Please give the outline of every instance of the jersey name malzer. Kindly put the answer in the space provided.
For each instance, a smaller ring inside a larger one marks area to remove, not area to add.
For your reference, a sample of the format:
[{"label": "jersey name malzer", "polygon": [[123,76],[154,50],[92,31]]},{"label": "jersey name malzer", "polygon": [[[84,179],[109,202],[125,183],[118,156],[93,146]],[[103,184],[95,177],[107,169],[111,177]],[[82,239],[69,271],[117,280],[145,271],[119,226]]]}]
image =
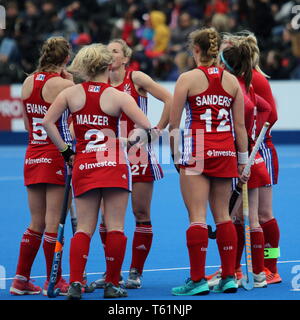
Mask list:
[{"label": "jersey name malzer", "polygon": [[76,115],[76,121],[78,125],[94,125],[107,126],[109,125],[107,116],[97,115],[90,115],[78,114],[80,115]]}]

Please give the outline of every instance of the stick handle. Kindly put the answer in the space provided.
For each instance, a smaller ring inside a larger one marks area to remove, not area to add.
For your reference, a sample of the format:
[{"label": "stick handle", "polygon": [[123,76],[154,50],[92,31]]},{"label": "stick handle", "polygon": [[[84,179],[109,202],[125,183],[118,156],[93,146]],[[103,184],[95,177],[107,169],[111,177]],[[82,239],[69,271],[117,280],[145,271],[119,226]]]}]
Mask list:
[{"label": "stick handle", "polygon": [[54,289],[57,277],[58,270],[61,259],[63,248],[64,227],[68,210],[68,206],[69,196],[71,185],[72,173],[71,168],[67,165],[67,179],[66,177],[64,196],[60,220],[56,242],[52,265],[47,294],[49,298],[55,298],[58,293]]}]

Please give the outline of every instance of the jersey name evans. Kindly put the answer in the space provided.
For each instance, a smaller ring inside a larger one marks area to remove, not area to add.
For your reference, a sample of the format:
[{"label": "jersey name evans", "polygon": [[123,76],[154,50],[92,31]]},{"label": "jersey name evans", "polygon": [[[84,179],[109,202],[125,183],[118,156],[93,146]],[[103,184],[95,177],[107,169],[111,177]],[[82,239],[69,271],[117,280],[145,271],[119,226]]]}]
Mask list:
[{"label": "jersey name evans", "polygon": [[91,125],[109,125],[108,121],[108,117],[99,115],[83,115],[79,114],[81,115],[76,115],[76,118],[77,124],[82,125],[88,124]]},{"label": "jersey name evans", "polygon": [[42,105],[27,103],[26,106],[27,113],[43,114],[43,115],[47,113],[47,107]]},{"label": "jersey name evans", "polygon": [[201,96],[197,96],[196,99],[196,104],[197,106],[208,105],[217,105],[221,106],[230,107],[231,106],[232,98],[226,97],[228,96],[218,95],[205,95]]}]

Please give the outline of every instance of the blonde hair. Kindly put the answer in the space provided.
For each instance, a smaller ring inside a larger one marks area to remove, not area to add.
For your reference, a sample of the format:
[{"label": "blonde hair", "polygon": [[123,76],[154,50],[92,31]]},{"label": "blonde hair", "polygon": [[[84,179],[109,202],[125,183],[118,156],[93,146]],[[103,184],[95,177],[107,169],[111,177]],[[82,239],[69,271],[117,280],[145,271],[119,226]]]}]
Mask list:
[{"label": "blonde hair", "polygon": [[205,28],[193,31],[189,36],[189,44],[191,50],[197,44],[201,50],[200,61],[202,65],[207,66],[214,65],[216,64],[221,40],[219,34],[215,28]]},{"label": "blonde hair", "polygon": [[130,59],[132,55],[132,50],[123,39],[121,39],[117,38],[119,39],[114,39],[109,42],[109,44],[112,43],[117,43],[121,45],[124,56],[124,57],[128,57],[126,58]]},{"label": "blonde hair", "polygon": [[112,55],[105,45],[101,44],[93,44],[82,47],[79,51],[74,58],[71,65],[68,69],[69,71],[78,75],[84,79],[88,79],[93,78],[99,74],[104,73],[112,62]]},{"label": "blonde hair", "polygon": [[262,71],[259,65],[260,57],[260,51],[258,45],[257,39],[253,33],[249,31],[245,30],[234,35],[228,33],[224,35],[223,41],[230,43],[228,44],[234,44],[238,42],[245,41],[247,42],[251,50],[251,54],[252,68],[256,70],[261,73],[261,74],[267,78],[271,78],[269,76]]},{"label": "blonde hair", "polygon": [[38,66],[36,72],[53,72],[57,70],[57,68],[65,63],[67,57],[71,55],[71,47],[69,43],[65,38],[61,37],[51,37],[44,42],[41,49],[41,54],[39,60]]}]

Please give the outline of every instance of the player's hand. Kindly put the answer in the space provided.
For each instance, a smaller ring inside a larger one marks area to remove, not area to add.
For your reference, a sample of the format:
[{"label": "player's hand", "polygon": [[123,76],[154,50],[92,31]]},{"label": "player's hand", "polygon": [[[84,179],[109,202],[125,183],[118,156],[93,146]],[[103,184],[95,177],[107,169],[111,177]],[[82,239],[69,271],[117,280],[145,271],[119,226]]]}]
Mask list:
[{"label": "player's hand", "polygon": [[246,165],[244,164],[240,164],[238,165],[239,179],[242,184],[247,183],[250,177],[250,171],[247,175],[243,173],[244,169]]},{"label": "player's hand", "polygon": [[67,145],[65,149],[60,151],[62,155],[63,156],[66,163],[71,167],[73,167],[74,163],[75,153],[72,149],[70,145]]},{"label": "player's hand", "polygon": [[73,168],[75,159],[75,155],[72,155],[69,159],[69,161],[67,163],[69,167]]},{"label": "player's hand", "polygon": [[152,131],[155,129],[150,129],[146,130],[141,128],[135,128],[131,133],[128,139],[128,143],[130,146],[134,146],[138,148],[142,148],[141,147],[150,143],[151,143],[152,139]]}]

